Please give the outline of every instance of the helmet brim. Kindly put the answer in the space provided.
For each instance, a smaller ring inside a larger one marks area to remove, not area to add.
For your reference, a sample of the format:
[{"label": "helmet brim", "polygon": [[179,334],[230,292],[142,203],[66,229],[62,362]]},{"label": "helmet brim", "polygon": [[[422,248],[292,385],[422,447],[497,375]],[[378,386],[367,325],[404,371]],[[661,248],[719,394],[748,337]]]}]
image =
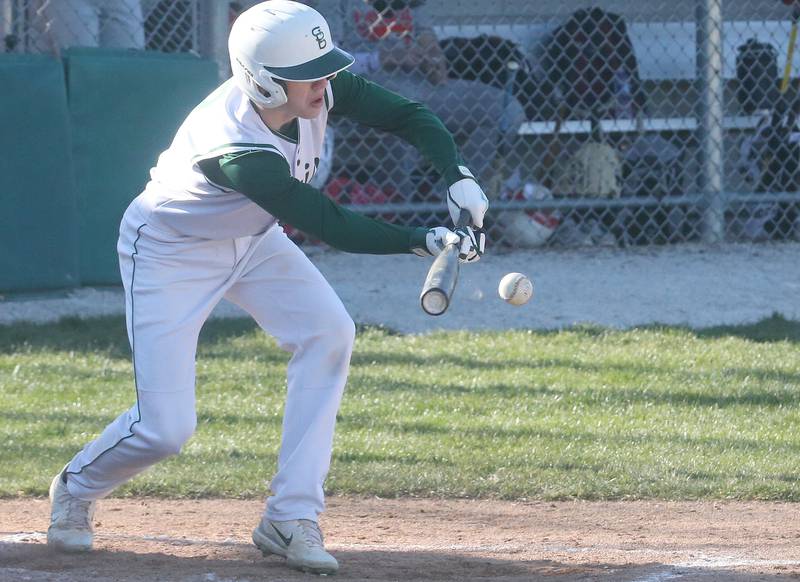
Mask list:
[{"label": "helmet brim", "polygon": [[290,81],[304,81],[311,82],[331,76],[351,66],[355,60],[352,55],[334,46],[334,48],[325,54],[311,61],[299,65],[286,67],[275,67],[264,65],[265,69],[273,76],[279,79]]}]

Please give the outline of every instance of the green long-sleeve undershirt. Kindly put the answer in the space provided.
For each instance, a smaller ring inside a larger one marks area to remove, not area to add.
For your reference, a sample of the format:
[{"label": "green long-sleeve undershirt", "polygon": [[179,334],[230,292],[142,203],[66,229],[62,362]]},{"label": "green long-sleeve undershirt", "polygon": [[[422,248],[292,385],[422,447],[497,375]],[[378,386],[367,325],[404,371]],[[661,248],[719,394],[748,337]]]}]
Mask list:
[{"label": "green long-sleeve undershirt", "polygon": [[234,157],[226,157],[221,163],[220,169],[233,188],[246,195],[276,218],[338,249],[352,253],[391,254],[408,253],[414,248],[425,248],[426,228],[415,228],[389,224],[351,211],[341,206],[313,187],[291,177],[287,162],[278,155],[261,151],[247,153]]},{"label": "green long-sleeve undershirt", "polygon": [[[416,248],[425,248],[426,228],[394,225],[353,212],[339,205],[317,189],[292,177],[288,163],[277,153],[261,150],[251,150],[200,161],[200,168],[211,182],[241,192],[278,219],[334,247],[348,252],[376,254],[395,254],[412,252]],[[392,133],[414,145],[444,177],[448,185],[462,177],[457,168],[461,161],[452,137],[439,119],[426,107],[387,90],[345,70],[331,82],[334,101],[330,116],[342,115],[367,126]],[[296,132],[296,124],[281,129],[281,133]]]}]

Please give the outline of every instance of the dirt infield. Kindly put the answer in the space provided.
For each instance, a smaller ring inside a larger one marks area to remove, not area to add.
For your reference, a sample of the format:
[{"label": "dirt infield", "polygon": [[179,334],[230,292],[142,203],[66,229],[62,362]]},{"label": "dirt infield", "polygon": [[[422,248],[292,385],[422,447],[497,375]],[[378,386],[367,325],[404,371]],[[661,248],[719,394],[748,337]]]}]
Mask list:
[{"label": "dirt infield", "polygon": [[[478,580],[510,582],[582,580],[648,582],[701,580],[742,582],[800,579],[800,504],[743,502],[521,502],[333,497],[322,522],[328,547],[340,561],[339,581]],[[261,511],[261,502],[233,500],[105,500],[98,506],[96,551],[86,555],[66,555],[50,552],[44,543],[49,507],[45,499],[0,500],[0,580],[43,582],[160,581],[205,582],[314,579],[287,569],[278,557],[263,558],[248,539]]]}]

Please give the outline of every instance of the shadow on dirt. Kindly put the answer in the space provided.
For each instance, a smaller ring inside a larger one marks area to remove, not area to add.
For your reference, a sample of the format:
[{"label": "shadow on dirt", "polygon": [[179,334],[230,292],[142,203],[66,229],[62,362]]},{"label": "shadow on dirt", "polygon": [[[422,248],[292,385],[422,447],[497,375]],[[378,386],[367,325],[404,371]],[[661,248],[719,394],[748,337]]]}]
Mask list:
[{"label": "shadow on dirt", "polygon": [[[0,542],[0,581],[23,580],[31,582],[142,582],[147,581],[206,582],[311,580],[315,577],[288,569],[281,558],[273,557],[263,558],[258,550],[242,542],[210,542],[206,544],[153,541],[150,548],[133,551],[102,548],[106,541],[100,540],[100,548],[88,554],[63,554],[54,552],[40,542]],[[584,580],[626,582],[673,579],[688,582],[693,580],[743,582],[788,580],[793,576],[757,574],[724,570],[683,568],[655,563],[618,565],[584,562],[566,563],[550,560],[524,560],[487,558],[453,553],[421,551],[388,551],[343,549],[334,551],[342,566],[335,581],[436,581],[473,580],[507,582],[563,581]],[[138,538],[130,545],[142,545],[142,539]],[[113,543],[121,545],[122,540],[114,538]]]}]

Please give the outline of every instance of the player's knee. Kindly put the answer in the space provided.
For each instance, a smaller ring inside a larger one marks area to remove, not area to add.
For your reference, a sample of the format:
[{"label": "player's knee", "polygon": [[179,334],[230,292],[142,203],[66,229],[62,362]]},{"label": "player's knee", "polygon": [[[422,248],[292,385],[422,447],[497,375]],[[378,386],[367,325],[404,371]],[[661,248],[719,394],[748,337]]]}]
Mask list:
[{"label": "player's knee", "polygon": [[171,432],[163,434],[157,439],[153,443],[156,454],[161,457],[166,457],[179,454],[183,446],[190,438],[193,432],[180,433],[180,432],[171,431]]},{"label": "player's knee", "polygon": [[342,311],[331,323],[329,334],[337,343],[345,347],[349,351],[354,343],[355,337],[355,323],[347,312]]},{"label": "player's knee", "polygon": [[[193,416],[180,422],[169,422],[159,423],[159,426],[153,427],[147,436],[148,445],[151,452],[156,457],[161,458],[176,455],[180,452],[183,446],[194,433],[196,426],[196,417]],[[173,421],[177,419],[172,418]]]},{"label": "player's knee", "polygon": [[315,342],[320,350],[320,355],[331,369],[331,374],[336,369],[348,366],[355,339],[355,325],[351,317],[342,308],[341,312],[333,312],[328,315],[320,328]]},{"label": "player's knee", "polygon": [[351,345],[354,343],[356,331],[356,327],[354,322],[351,317],[347,314],[346,320],[342,321],[341,330],[342,335],[347,343]]},{"label": "player's knee", "polygon": [[322,339],[325,345],[342,345],[351,346],[355,337],[355,324],[344,306],[340,305],[332,305],[316,318],[313,325],[307,330],[310,338],[313,342],[315,338]]}]

